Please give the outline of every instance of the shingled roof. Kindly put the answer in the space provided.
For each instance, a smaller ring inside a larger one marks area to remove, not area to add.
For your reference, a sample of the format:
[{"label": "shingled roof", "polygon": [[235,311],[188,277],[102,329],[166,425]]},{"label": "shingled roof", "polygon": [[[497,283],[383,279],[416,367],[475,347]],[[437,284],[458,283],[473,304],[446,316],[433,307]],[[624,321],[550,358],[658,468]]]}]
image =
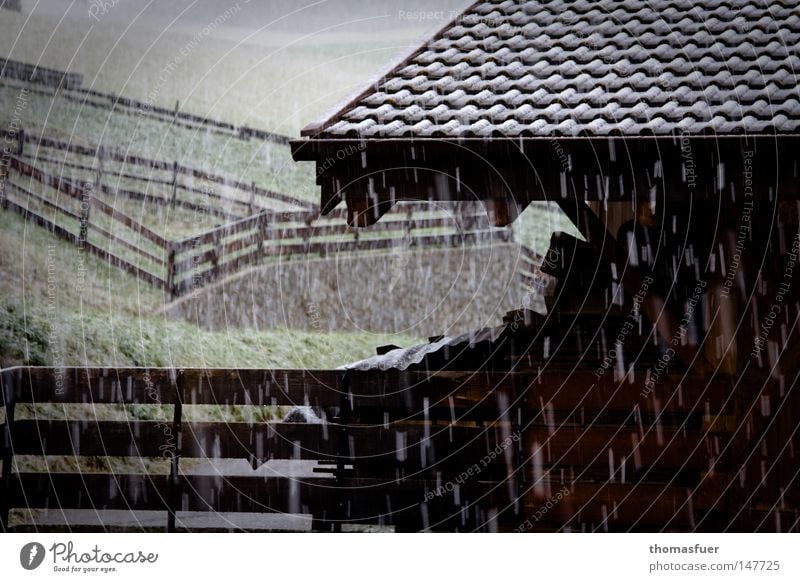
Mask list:
[{"label": "shingled roof", "polygon": [[796,3],[761,0],[484,0],[477,2],[375,78],[366,87],[302,130],[303,138],[291,142],[294,160],[315,162],[323,215],[345,200],[350,224],[368,227],[399,200],[481,200],[493,225],[509,224],[530,201],[628,201],[656,195],[674,200],[725,195],[734,199],[749,186],[744,178],[759,169],[759,191],[791,195],[800,148],[800,97],[797,74],[800,69],[800,14]]},{"label": "shingled roof", "polygon": [[302,134],[319,138],[365,138],[605,136],[668,135],[674,133],[755,134],[796,132],[800,124],[800,102],[797,73],[800,69],[800,15],[795,1],[781,3],[763,0],[630,0],[607,2],[602,0],[478,1],[354,98],[305,128]]}]

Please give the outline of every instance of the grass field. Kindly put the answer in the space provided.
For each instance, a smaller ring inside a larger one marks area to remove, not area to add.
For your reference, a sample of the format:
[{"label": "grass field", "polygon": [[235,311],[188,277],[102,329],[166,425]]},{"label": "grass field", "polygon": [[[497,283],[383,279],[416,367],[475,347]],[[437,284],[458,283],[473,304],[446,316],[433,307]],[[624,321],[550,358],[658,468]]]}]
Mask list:
[{"label": "grass field", "polygon": [[232,327],[221,331],[205,331],[183,321],[174,321],[156,314],[164,301],[162,294],[149,286],[91,256],[83,255],[78,249],[7,212],[0,213],[0,287],[0,367],[22,364],[55,365],[237,367],[290,367],[313,368],[331,367],[373,355],[375,346],[390,343],[409,345],[422,340],[414,337],[363,333],[326,333],[282,329],[263,331]]}]

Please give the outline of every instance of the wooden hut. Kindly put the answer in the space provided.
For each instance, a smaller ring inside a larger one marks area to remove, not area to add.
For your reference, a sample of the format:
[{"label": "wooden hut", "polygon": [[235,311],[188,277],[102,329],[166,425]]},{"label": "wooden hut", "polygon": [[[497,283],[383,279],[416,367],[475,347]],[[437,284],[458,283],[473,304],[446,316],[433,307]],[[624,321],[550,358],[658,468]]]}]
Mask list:
[{"label": "wooden hut", "polygon": [[[454,495],[452,481],[432,501],[450,501],[432,521],[464,528],[487,526],[524,530],[676,529],[797,531],[800,490],[798,483],[798,314],[798,139],[800,104],[795,73],[800,61],[794,49],[800,39],[800,19],[793,7],[743,2],[665,2],[477,1],[359,91],[306,128],[292,146],[295,160],[315,161],[323,214],[344,201],[351,225],[368,228],[399,200],[482,201],[493,224],[508,225],[531,201],[557,202],[586,240],[555,233],[542,270],[559,281],[547,298],[548,313],[511,312],[502,327],[386,354],[351,366],[352,374],[381,372],[401,386],[404,372],[473,380],[485,373],[503,380],[453,413],[452,424],[472,423],[476,407],[492,399],[495,415],[481,418],[483,425],[520,438],[497,454],[509,457],[492,478],[506,483],[487,492],[493,517],[457,514],[460,497],[487,474],[461,476]],[[380,470],[356,465],[364,478],[388,478]],[[494,399],[498,384],[510,390],[505,399]]]}]

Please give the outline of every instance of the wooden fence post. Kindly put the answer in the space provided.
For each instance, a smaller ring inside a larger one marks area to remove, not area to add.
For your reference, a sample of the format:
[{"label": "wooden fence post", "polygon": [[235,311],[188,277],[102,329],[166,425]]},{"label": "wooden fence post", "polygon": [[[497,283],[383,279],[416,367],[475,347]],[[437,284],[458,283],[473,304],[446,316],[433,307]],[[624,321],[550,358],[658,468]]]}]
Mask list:
[{"label": "wooden fence post", "polygon": [[313,219],[310,217],[305,220],[305,227],[303,236],[303,240],[304,252],[308,253],[310,248],[311,242],[310,237],[311,239],[311,230],[312,226],[311,226]]},{"label": "wooden fence post", "polygon": [[172,178],[171,191],[170,208],[174,210],[175,204],[176,204],[177,192],[178,166],[178,162],[174,160],[173,167],[173,173]]},{"label": "wooden fence post", "polygon": [[168,254],[166,264],[166,275],[165,277],[167,290],[172,300],[177,296],[176,290],[177,292],[175,281],[176,275],[175,268],[176,246],[173,241],[168,241]]},{"label": "wooden fence post", "polygon": [[97,169],[95,173],[95,191],[102,194],[102,178],[104,171],[104,150],[103,146],[100,146],[97,151]]},{"label": "wooden fence post", "polygon": [[220,275],[220,266],[219,264],[221,256],[221,244],[219,234],[215,234],[214,239],[214,251],[212,259],[212,264],[213,268],[212,275],[214,280],[218,279]]},{"label": "wooden fence post", "polygon": [[262,255],[264,252],[264,242],[266,237],[266,233],[268,226],[268,216],[266,212],[261,212],[260,215],[257,226],[257,238],[256,243],[259,254],[257,261],[262,260]]},{"label": "wooden fence post", "polygon": [[0,204],[3,208],[7,208],[7,201],[6,188],[10,163],[10,156],[8,150],[3,147],[0,151]]},{"label": "wooden fence post", "polygon": [[256,214],[255,213],[255,196],[256,186],[255,181],[251,182],[250,201],[249,199],[250,215]]},{"label": "wooden fence post", "polygon": [[94,187],[92,182],[86,182],[81,192],[80,225],[78,243],[80,250],[86,250],[88,239],[88,232],[90,217],[90,212],[93,195],[93,191]]}]

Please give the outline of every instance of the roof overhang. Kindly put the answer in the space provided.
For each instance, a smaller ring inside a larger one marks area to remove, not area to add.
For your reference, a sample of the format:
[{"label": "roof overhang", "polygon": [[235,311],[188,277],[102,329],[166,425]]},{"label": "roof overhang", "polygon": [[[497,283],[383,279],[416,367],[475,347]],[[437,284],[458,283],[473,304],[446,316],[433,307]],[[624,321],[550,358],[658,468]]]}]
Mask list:
[{"label": "roof overhang", "polygon": [[321,214],[326,214],[343,201],[347,204],[349,223],[354,226],[372,225],[398,201],[483,201],[494,225],[508,225],[531,201],[627,201],[663,197],[670,200],[719,196],[729,191],[734,199],[755,188],[759,194],[796,198],[800,135],[704,135],[462,139],[407,138],[343,139],[309,138],[291,141],[292,157],[297,161],[315,161],[317,182],[321,189]]}]

